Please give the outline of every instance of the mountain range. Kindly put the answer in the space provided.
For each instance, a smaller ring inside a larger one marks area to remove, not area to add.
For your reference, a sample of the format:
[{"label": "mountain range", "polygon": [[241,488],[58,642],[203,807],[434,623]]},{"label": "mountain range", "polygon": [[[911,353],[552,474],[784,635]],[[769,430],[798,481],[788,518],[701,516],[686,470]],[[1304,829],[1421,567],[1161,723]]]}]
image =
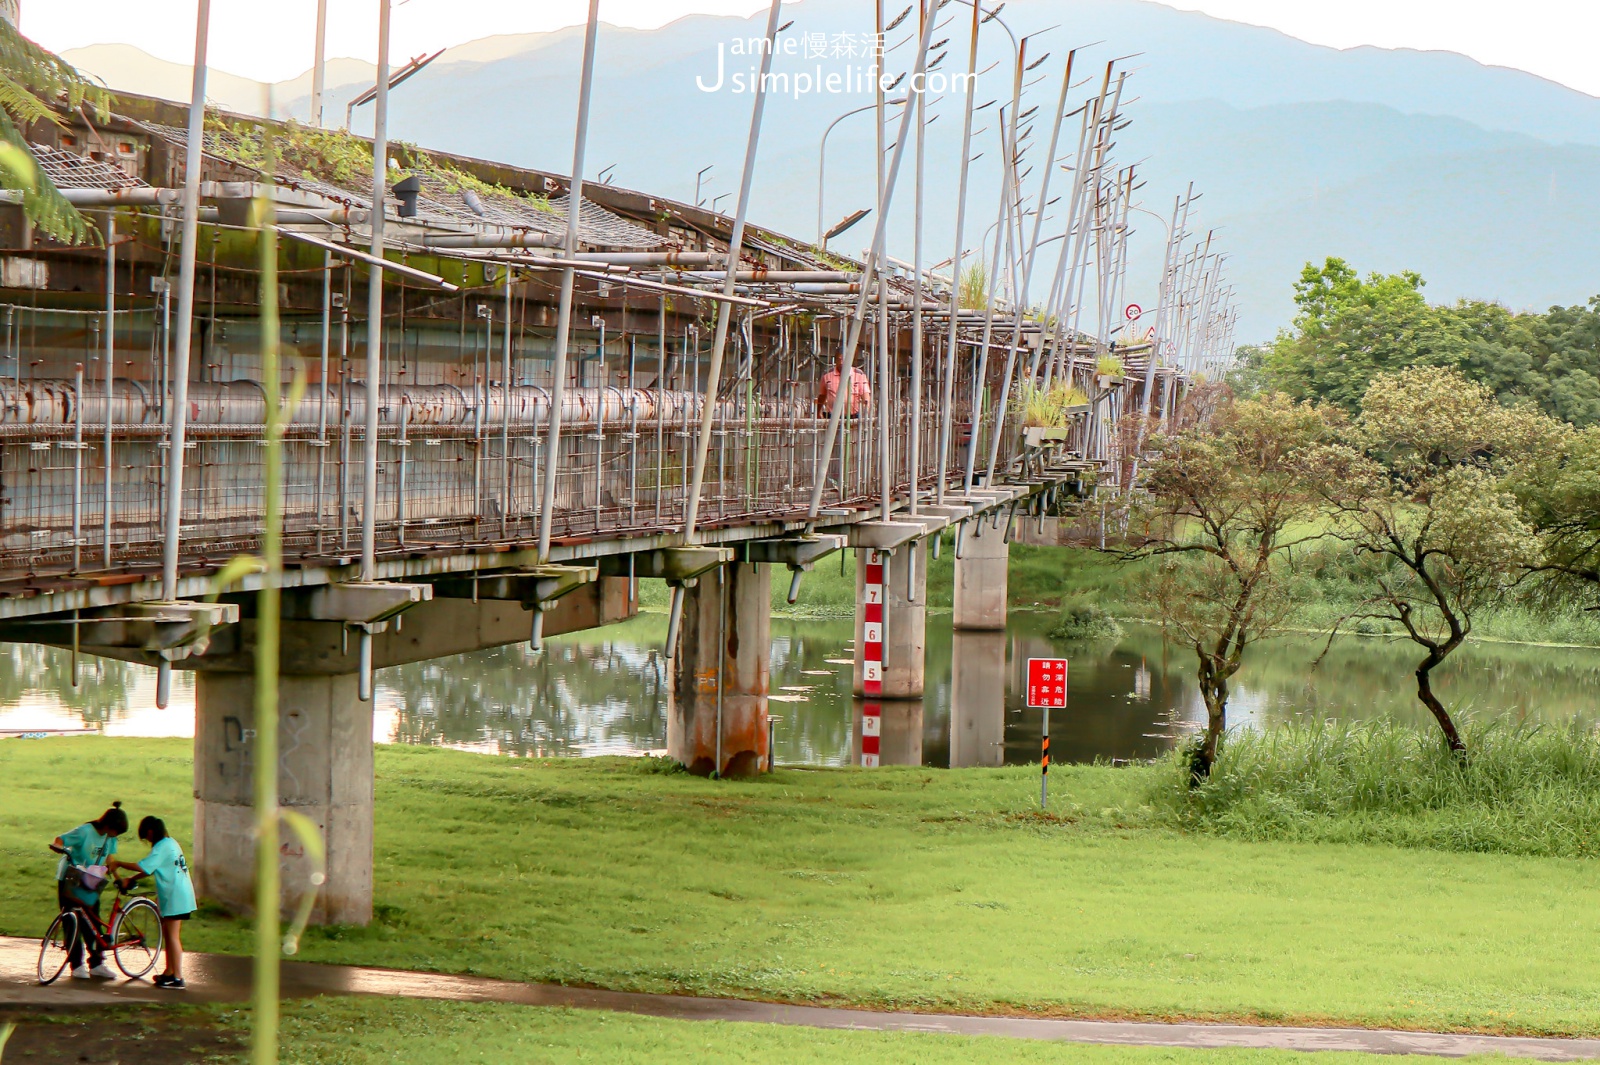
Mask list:
[{"label": "mountain range", "polygon": [[[1142,206],[1162,216],[1192,180],[1199,193],[1189,227],[1227,252],[1245,341],[1268,338],[1293,317],[1292,284],[1303,264],[1337,254],[1364,271],[1419,270],[1433,299],[1492,298],[1520,310],[1584,301],[1600,291],[1600,222],[1590,205],[1600,201],[1600,100],[1521,71],[1486,66],[1454,53],[1315,46],[1280,33],[1137,0],[1012,0],[1000,17],[1020,35],[1056,26],[1028,43],[1029,61],[1051,55],[1028,75],[1034,163],[1041,165],[1066,50],[1099,41],[1081,51],[1069,110],[1097,87],[1107,59],[1125,56],[1127,128],[1118,133],[1117,158],[1140,164]],[[756,62],[736,50],[763,31],[762,20],[693,16],[650,31],[604,26],[599,41],[586,177],[607,173],[618,184],[685,200],[693,199],[697,170],[712,166],[702,197],[732,209],[752,97],[731,91],[732,74]],[[422,145],[561,172],[570,171],[582,31],[572,28],[549,33],[495,36],[453,48],[391,94],[391,135]],[[769,98],[752,204],[755,221],[805,239],[816,235],[819,138],[833,118],[871,101],[868,93],[791,93]],[[852,41],[864,51],[873,8],[857,0],[800,0],[785,6],[796,51],[776,58],[779,73],[845,73],[871,60],[834,54]],[[954,202],[963,100],[948,93],[930,106],[925,189],[925,261],[946,260],[954,250]],[[840,122],[828,141],[825,224],[873,202],[872,121],[864,114]],[[189,71],[126,46],[102,45],[67,52],[65,57],[114,88],[184,98]],[[991,106],[980,113],[965,247],[976,249],[995,220],[999,132]],[[212,72],[210,97],[229,109],[307,116],[310,74],[271,87]],[[1135,214],[1128,294],[1147,308],[1155,304],[1164,224]],[[992,22],[984,30],[976,102],[1010,100],[1012,51],[1006,35]],[[341,125],[347,101],[372,82],[372,65],[345,59],[330,61],[325,119]],[[910,154],[890,217],[891,253],[909,259],[913,247]],[[951,2],[942,13],[946,71],[965,60],[966,8]],[[914,50],[913,18],[887,36],[889,71],[905,68]],[[869,239],[870,219],[836,239],[835,246],[856,253]],[[1077,118],[1068,118],[1061,134],[1069,147],[1077,141]],[[1060,224],[1064,200],[1047,212],[1046,231]],[[725,66],[722,90],[701,91],[717,82],[719,45]],[[355,131],[370,129],[369,107],[357,112]],[[1058,172],[1050,197],[1067,191],[1067,179]]]}]

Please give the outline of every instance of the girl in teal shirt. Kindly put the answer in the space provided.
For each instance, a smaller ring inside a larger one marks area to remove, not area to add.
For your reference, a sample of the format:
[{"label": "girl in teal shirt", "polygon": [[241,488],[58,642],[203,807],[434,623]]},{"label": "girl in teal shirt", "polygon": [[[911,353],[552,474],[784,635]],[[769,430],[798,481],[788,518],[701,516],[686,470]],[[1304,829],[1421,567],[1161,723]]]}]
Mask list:
[{"label": "girl in teal shirt", "polygon": [[112,859],[109,868],[131,870],[134,874],[124,880],[124,887],[146,876],[152,876],[155,882],[167,961],[164,973],[154,978],[155,986],[169,989],[185,989],[183,974],[183,948],[181,942],[181,922],[192,917],[196,905],[194,892],[186,860],[177,842],[168,834],[163,821],[155,816],[145,816],[139,824],[138,838],[150,844],[151,848],[146,858],[136,863]]},{"label": "girl in teal shirt", "polygon": [[[128,830],[128,819],[118,800],[97,819],[83,824],[55,838],[53,846],[64,854],[57,870],[58,902],[62,910],[77,909],[100,913],[100,889],[86,889],[72,872],[73,867],[114,866],[117,837]],[[114,978],[115,974],[106,966],[96,937],[86,932],[75,935],[69,947],[69,961],[74,978],[87,979],[92,977]],[[87,965],[84,958],[86,943],[88,948]]]}]

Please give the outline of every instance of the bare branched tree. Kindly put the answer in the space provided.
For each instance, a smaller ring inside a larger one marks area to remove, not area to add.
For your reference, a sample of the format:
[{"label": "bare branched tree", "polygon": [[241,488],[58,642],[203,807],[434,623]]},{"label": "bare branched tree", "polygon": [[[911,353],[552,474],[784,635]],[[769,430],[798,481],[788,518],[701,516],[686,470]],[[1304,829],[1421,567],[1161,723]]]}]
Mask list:
[{"label": "bare branched tree", "polygon": [[1523,571],[1540,564],[1541,545],[1505,480],[1507,472],[1549,450],[1563,433],[1559,425],[1534,411],[1502,407],[1490,390],[1445,367],[1416,367],[1376,377],[1364,396],[1361,413],[1343,441],[1320,450],[1316,459],[1315,483],[1331,509],[1332,535],[1344,541],[1367,566],[1368,596],[1346,619],[1382,619],[1395,623],[1425,652],[1415,671],[1418,698],[1436,720],[1449,747],[1461,755],[1467,750],[1454,720],[1433,689],[1431,673],[1470,636],[1476,615],[1498,603]]},{"label": "bare branched tree", "polygon": [[1225,728],[1230,681],[1239,670],[1248,646],[1280,629],[1292,607],[1283,582],[1293,562],[1292,547],[1321,535],[1314,520],[1320,501],[1307,479],[1308,460],[1329,438],[1331,426],[1326,413],[1282,397],[1240,401],[1208,389],[1185,411],[1177,431],[1155,438],[1145,486],[1149,498],[1142,509],[1143,543],[1124,557],[1154,559],[1156,571],[1153,593],[1167,634],[1195,651],[1198,682],[1208,715],[1207,730],[1192,767],[1196,782],[1208,775]]}]

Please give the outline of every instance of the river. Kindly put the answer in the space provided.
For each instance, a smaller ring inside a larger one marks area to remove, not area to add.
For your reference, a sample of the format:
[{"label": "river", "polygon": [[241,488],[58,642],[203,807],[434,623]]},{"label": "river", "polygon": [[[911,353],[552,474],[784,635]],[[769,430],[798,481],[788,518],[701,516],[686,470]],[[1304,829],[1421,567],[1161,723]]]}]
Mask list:
[{"label": "river", "polygon": [[[917,703],[883,705],[883,764],[988,765],[1037,761],[1041,712],[1023,708],[1022,683],[1027,657],[1069,657],[1069,707],[1052,715],[1052,753],[1057,762],[1146,759],[1168,750],[1204,721],[1190,653],[1164,642],[1158,628],[1135,626],[1119,639],[1067,644],[1046,635],[1054,616],[1015,611],[1006,633],[952,632],[948,612],[928,618],[926,697]],[[650,613],[616,626],[550,639],[542,655],[518,645],[379,671],[373,737],[380,742],[435,744],[517,756],[580,756],[661,751],[666,733],[665,617]],[[1367,638],[1342,639],[1314,669],[1322,640],[1284,636],[1252,647],[1234,687],[1231,724],[1260,728],[1308,716],[1353,720],[1378,717],[1423,722],[1410,675],[1419,653],[1410,644]],[[193,684],[180,672],[167,710],[154,707],[154,670],[114,661],[83,659],[75,688],[68,653],[29,645],[4,645],[0,650],[0,735],[88,729],[112,735],[191,736],[193,731]],[[849,696],[852,621],[774,618],[771,686],[777,759],[788,764],[841,765],[858,761],[857,706]],[[1449,705],[1470,713],[1544,724],[1591,718],[1600,698],[1600,650],[1472,643],[1436,672],[1435,686]]]}]

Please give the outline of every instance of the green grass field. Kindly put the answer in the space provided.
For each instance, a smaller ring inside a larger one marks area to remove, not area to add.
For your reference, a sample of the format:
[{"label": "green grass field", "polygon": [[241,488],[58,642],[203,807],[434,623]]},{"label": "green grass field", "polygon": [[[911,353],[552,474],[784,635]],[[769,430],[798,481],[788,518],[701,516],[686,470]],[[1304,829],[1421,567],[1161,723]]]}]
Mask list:
[{"label": "green grass field", "polygon": [[[284,1002],[278,1059],[286,1065],[376,1065],[404,1060],[412,1065],[599,1062],[628,1064],[673,1061],[763,1065],[824,1061],[841,1065],[1011,1065],[1414,1065],[1439,1059],[1355,1053],[1306,1053],[1280,1050],[1141,1048],[929,1033],[815,1029],[792,1026],[674,1020],[615,1013],[484,1003],[461,1003],[367,997],[327,998]],[[251,1011],[237,1006],[191,1006],[163,1003],[46,1015],[0,1011],[0,1019],[21,1021],[6,1058],[24,1061],[117,1061],[135,1065],[162,1065],[174,1061],[201,1061],[222,1065],[246,1061]],[[1467,1062],[1510,1062],[1501,1056],[1473,1056]]]},{"label": "green grass field", "polygon": [[[1061,767],[1055,775],[1056,806],[1047,818],[1035,812],[1036,770],[783,771],[751,782],[714,782],[662,771],[651,761],[603,759],[538,762],[423,748],[379,747],[377,759],[376,921],[369,927],[318,930],[305,940],[303,958],[639,989],[910,1008],[1158,1018],[1202,1018],[1600,1034],[1600,958],[1582,946],[1600,938],[1595,867],[1589,860],[1322,843],[1253,842],[1165,829],[1146,800],[1156,768]],[[188,741],[89,738],[0,743],[0,853],[11,873],[0,886],[0,932],[38,935],[54,907],[47,840],[121,798],[134,816],[162,814],[183,844],[190,843],[191,773]],[[247,924],[206,913],[184,935],[192,949],[245,952],[250,942]]]},{"label": "green grass field", "polygon": [[685,1061],[747,1065],[791,1065],[795,1062],[870,1063],[874,1065],[1050,1065],[1319,1065],[1412,1065],[1425,1059],[1349,1053],[1317,1054],[1270,1050],[1195,1050],[1115,1047],[922,1033],[839,1031],[738,1023],[679,1021],[608,1013],[484,1004],[376,1001],[369,999],[323,999],[289,1006],[282,1031],[285,1065],[370,1065],[402,1059],[414,1065],[455,1065],[460,1062],[568,1062],[649,1063]]}]

